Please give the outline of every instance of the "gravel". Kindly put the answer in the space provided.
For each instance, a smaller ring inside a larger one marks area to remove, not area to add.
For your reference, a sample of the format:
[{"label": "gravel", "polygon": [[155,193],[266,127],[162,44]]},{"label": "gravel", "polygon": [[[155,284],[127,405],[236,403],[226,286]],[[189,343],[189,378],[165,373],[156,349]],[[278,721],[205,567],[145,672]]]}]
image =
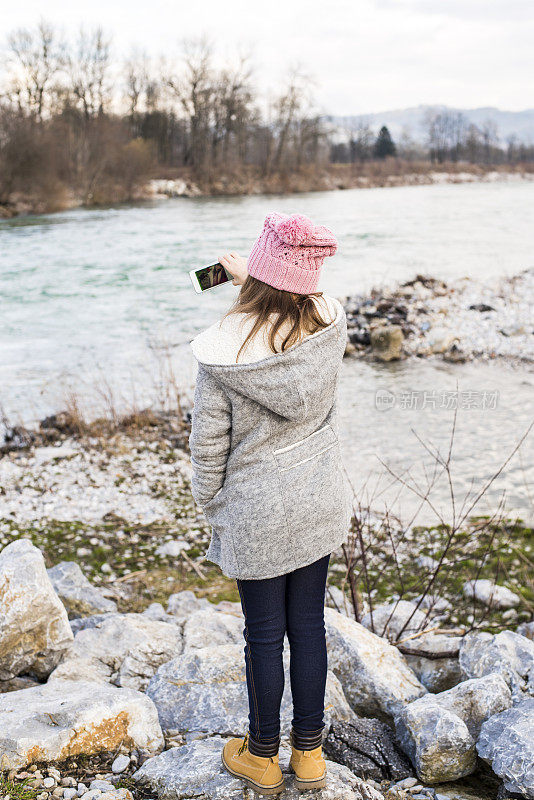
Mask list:
[{"label": "gravel", "polygon": [[[458,341],[459,348],[466,356],[488,358],[502,357],[513,360],[534,361],[534,322],[532,311],[534,304],[534,269],[530,269],[516,276],[485,284],[467,278],[448,284],[446,295],[433,294],[431,290],[418,291],[419,298],[424,300],[428,311],[427,321],[431,323],[431,328],[439,325]],[[409,344],[409,349],[415,353],[426,350],[427,334],[420,331]],[[477,311],[477,307],[495,309],[490,311]]]},{"label": "gravel", "polygon": [[460,362],[476,358],[483,360],[503,358],[514,363],[534,363],[534,322],[532,312],[534,305],[534,268],[513,276],[485,282],[465,278],[445,283],[432,277],[418,275],[415,279],[399,286],[374,290],[367,296],[351,296],[345,302],[351,351],[366,356],[371,350],[369,346],[373,329],[383,326],[400,326],[404,335],[404,354],[418,357],[439,356],[450,362]]},{"label": "gravel", "polygon": [[85,446],[78,442],[68,440],[59,447],[38,447],[35,451],[12,454],[0,459],[0,483],[4,491],[0,498],[0,518],[11,518],[21,523],[45,518],[63,521],[75,520],[91,524],[98,522],[107,514],[115,514],[130,523],[150,524],[155,521],[172,522],[172,505],[167,498],[188,484],[190,469],[186,454],[176,449],[168,459],[163,459],[155,444],[121,437],[112,453],[97,447]]},{"label": "gravel", "polygon": [[0,485],[4,488],[0,499],[0,518],[10,518],[22,523],[40,519],[51,519],[63,521],[77,520],[90,524],[98,523],[107,514],[115,514],[130,523],[149,524],[156,521],[169,522],[173,520],[172,506],[168,498],[187,485],[190,474],[190,466],[186,454],[180,450],[172,451],[168,458],[162,458],[160,450],[152,443],[132,440],[125,436],[115,443],[115,452],[111,453],[98,447],[67,439],[60,447],[38,447],[33,451],[10,454],[0,459]]}]

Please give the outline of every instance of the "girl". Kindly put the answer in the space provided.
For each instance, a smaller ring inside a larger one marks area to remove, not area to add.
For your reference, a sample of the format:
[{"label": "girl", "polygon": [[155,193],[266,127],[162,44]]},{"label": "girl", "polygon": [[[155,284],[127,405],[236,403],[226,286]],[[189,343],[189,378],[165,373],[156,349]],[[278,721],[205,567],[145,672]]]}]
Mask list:
[{"label": "girl", "polygon": [[316,290],[323,259],[336,253],[337,243],[331,231],[301,215],[270,214],[246,262],[232,253],[219,259],[242,287],[234,306],[223,319],[194,338],[191,347],[199,363],[190,442],[193,470],[192,493],[213,529],[207,558],[219,565],[226,576],[236,578],[245,620],[245,657],[249,707],[249,730],[244,739],[231,739],[221,753],[224,767],[260,794],[278,794],[285,788],[278,760],[280,736],[280,706],[284,686],[283,643],[287,632],[290,648],[290,677],[293,705],[291,766],[299,789],[324,787],[326,771],[321,749],[327,660],[324,623],[324,594],[330,553],[345,540],[349,527],[350,501],[341,463],[337,434],[336,383],[346,343],[346,320],[341,304]]}]

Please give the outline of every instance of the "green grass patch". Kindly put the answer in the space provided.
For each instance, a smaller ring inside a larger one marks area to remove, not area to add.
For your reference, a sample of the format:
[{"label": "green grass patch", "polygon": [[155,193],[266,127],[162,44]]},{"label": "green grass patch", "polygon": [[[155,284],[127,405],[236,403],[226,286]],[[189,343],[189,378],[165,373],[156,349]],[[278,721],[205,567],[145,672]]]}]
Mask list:
[{"label": "green grass patch", "polygon": [[36,789],[30,785],[32,779],[16,780],[12,780],[8,778],[6,774],[0,772],[0,796],[8,797],[12,800],[32,800],[38,796],[42,791],[42,788]]},{"label": "green grass patch", "polygon": [[[365,538],[368,582],[361,568],[361,560],[356,563],[357,589],[365,599],[369,589],[374,607],[394,596],[409,600],[419,597],[428,585],[433,571],[431,567],[422,567],[417,560],[419,556],[427,556],[436,562],[443,561],[430,592],[448,600],[454,605],[449,618],[454,625],[468,628],[474,623],[487,630],[496,630],[513,627],[518,621],[531,619],[534,615],[534,529],[526,525],[520,520],[505,520],[495,523],[484,517],[472,518],[464,530],[457,531],[449,544],[450,530],[445,526],[419,526],[412,529],[404,540],[396,539],[397,563],[392,556],[391,537],[383,530],[373,530]],[[513,613],[495,608],[489,610],[463,596],[463,587],[466,581],[487,578],[510,589],[520,597],[520,602]],[[334,568],[331,572],[331,582],[348,590],[343,573]],[[395,540],[395,532],[390,532]]]}]

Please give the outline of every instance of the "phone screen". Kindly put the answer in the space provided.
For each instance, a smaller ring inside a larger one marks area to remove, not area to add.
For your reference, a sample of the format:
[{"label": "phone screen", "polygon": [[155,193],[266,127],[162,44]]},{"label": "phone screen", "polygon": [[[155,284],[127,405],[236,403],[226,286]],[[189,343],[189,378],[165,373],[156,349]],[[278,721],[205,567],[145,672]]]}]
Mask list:
[{"label": "phone screen", "polygon": [[195,271],[201,290],[204,291],[232,280],[232,277],[218,261],[217,263],[201,268]]}]

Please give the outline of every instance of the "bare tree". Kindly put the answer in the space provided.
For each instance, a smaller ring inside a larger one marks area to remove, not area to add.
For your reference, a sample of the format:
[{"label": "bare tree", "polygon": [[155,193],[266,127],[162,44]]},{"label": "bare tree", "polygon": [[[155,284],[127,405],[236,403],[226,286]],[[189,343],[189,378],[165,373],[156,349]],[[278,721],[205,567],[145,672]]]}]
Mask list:
[{"label": "bare tree", "polygon": [[264,172],[277,172],[283,169],[299,169],[301,162],[300,148],[303,142],[303,136],[309,139],[310,133],[302,123],[304,119],[311,121],[314,128],[313,137],[318,136],[320,119],[313,106],[313,100],[311,92],[313,83],[310,77],[297,67],[290,71],[285,89],[273,102],[271,112],[273,117],[272,126],[273,137]]},{"label": "bare tree", "polygon": [[499,139],[497,126],[494,120],[486,119],[482,127],[483,150],[485,163],[489,164],[495,162],[495,158],[498,147]]},{"label": "bare tree", "polygon": [[428,133],[428,141],[431,160],[441,163],[447,159],[457,161],[461,154],[462,147],[465,141],[467,129],[467,123],[464,115],[460,112],[453,112],[445,110],[441,112],[430,114],[427,119]]},{"label": "bare tree", "polygon": [[351,163],[362,162],[371,157],[374,138],[368,119],[364,118],[360,118],[356,126],[352,131],[349,144],[350,152],[350,159]]},{"label": "bare tree", "polygon": [[126,88],[126,95],[128,103],[128,113],[133,119],[139,111],[147,109],[149,105],[148,98],[149,94],[152,94],[152,85],[150,60],[146,53],[137,50],[133,50],[130,56],[126,61],[124,65],[124,72]]},{"label": "bare tree", "polygon": [[214,99],[213,143],[214,147],[214,160],[220,160],[221,164],[229,163],[227,159],[245,161],[247,142],[250,126],[258,119],[258,112],[254,102],[251,84],[252,76],[252,68],[248,56],[241,56],[236,66],[221,71],[215,84]]},{"label": "bare tree", "polygon": [[85,118],[88,119],[104,113],[111,99],[110,73],[111,67],[111,38],[105,35],[102,27],[98,27],[91,31],[80,30],[74,53],[68,57],[67,68],[69,77],[70,89]]},{"label": "bare tree", "polygon": [[35,117],[38,121],[42,121],[46,108],[46,100],[54,82],[64,67],[65,61],[65,46],[59,35],[48,22],[42,20],[35,29],[20,28],[8,36],[8,63],[12,68],[13,72],[11,84],[8,94],[22,113],[26,113]]},{"label": "bare tree", "polygon": [[210,129],[213,119],[214,73],[212,63],[212,49],[210,43],[203,38],[198,40],[190,40],[184,43],[184,74],[168,74],[165,80],[167,87],[178,102],[181,112],[184,116],[189,130],[189,139],[185,155],[186,165],[192,166],[199,176],[205,176],[209,169],[209,149]]}]

